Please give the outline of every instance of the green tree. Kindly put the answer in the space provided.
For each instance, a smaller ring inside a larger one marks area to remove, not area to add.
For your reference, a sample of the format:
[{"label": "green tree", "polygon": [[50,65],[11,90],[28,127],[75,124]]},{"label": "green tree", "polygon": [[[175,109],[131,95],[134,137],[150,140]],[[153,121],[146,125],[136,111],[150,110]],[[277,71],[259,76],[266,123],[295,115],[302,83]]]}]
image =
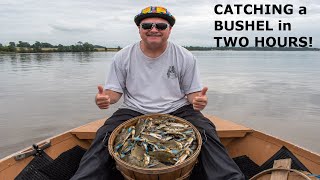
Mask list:
[{"label": "green tree", "polygon": [[83,49],[85,52],[94,51],[94,46],[91,44],[87,42],[86,41],[83,45]]},{"label": "green tree", "polygon": [[58,50],[56,51],[61,52],[65,52],[65,47],[63,45],[59,44],[58,46]]},{"label": "green tree", "polygon": [[71,52],[76,52],[77,49],[76,46],[72,45],[70,47]]},{"label": "green tree", "polygon": [[34,52],[41,52],[41,47],[42,49],[41,43],[38,41],[36,41],[32,46]]},{"label": "green tree", "polygon": [[9,42],[9,46],[15,47],[15,45],[16,47],[15,42]]},{"label": "green tree", "polygon": [[19,47],[23,47],[22,44],[24,43],[21,41],[20,40],[16,46]]},{"label": "green tree", "polygon": [[54,46],[49,43],[43,42],[45,43],[41,43],[41,47],[44,48],[53,48]]},{"label": "green tree", "polygon": [[0,51],[9,52],[9,46],[4,46],[0,49],[3,49]]},{"label": "green tree", "polygon": [[19,44],[18,42],[17,47],[23,47],[28,48],[32,46],[27,42],[19,41]]},{"label": "green tree", "polygon": [[15,42],[9,42],[8,51],[11,52],[15,52],[16,50]]}]

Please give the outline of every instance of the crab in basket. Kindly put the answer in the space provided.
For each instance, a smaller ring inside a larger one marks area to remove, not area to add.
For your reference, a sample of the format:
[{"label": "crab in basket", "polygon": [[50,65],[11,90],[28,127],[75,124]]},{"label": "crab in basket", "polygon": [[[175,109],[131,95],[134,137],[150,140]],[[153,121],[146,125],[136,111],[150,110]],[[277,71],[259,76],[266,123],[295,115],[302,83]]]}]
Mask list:
[{"label": "crab in basket", "polygon": [[145,118],[139,118],[136,124],[128,127],[124,127],[115,139],[113,149],[116,156],[128,163],[139,167],[148,168],[159,168],[178,164],[183,162],[194,153],[197,148],[197,142],[196,135],[192,127],[186,123],[178,122],[172,117],[160,116],[156,118],[147,117]]}]

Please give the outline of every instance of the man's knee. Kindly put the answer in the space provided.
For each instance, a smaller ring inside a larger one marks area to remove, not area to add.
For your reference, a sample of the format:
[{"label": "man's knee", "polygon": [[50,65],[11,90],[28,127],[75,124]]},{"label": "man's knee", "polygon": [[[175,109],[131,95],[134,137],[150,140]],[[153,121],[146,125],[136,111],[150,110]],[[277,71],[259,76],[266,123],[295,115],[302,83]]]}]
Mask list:
[{"label": "man's knee", "polygon": [[104,124],[105,125],[111,125],[116,127],[127,120],[141,115],[144,115],[140,113],[129,109],[118,109],[117,111],[113,113],[113,115],[106,120]]},{"label": "man's knee", "polygon": [[186,119],[187,120],[191,123],[200,131],[200,130],[202,131],[204,130],[209,132],[211,131],[215,132],[216,131],[216,127],[215,126],[209,119],[205,117],[201,114],[197,114],[193,116],[189,116],[191,117]]}]

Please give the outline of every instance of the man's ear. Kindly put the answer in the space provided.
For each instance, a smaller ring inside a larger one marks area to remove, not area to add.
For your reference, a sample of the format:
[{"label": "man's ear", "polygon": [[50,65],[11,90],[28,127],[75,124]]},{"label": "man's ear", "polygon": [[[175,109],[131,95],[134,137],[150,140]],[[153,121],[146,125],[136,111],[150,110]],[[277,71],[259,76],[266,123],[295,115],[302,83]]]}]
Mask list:
[{"label": "man's ear", "polygon": [[171,35],[172,26],[170,26],[169,28],[169,32]]}]

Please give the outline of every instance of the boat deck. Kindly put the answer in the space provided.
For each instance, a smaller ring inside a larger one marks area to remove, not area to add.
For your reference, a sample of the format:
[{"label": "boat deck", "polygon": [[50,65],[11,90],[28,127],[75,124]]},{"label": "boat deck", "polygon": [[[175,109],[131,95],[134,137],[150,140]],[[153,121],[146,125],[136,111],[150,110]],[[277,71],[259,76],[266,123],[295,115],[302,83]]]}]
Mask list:
[{"label": "boat deck", "polygon": [[[215,124],[218,135],[220,138],[223,144],[225,145],[232,141],[233,140],[231,139],[244,137],[247,133],[253,132],[253,129],[237,124],[233,123],[234,122],[224,120],[211,115],[206,115],[207,118]],[[102,119],[95,121],[71,130],[71,134],[76,135],[78,139],[87,140],[91,140],[95,138],[96,132],[104,123],[106,119]]]}]

